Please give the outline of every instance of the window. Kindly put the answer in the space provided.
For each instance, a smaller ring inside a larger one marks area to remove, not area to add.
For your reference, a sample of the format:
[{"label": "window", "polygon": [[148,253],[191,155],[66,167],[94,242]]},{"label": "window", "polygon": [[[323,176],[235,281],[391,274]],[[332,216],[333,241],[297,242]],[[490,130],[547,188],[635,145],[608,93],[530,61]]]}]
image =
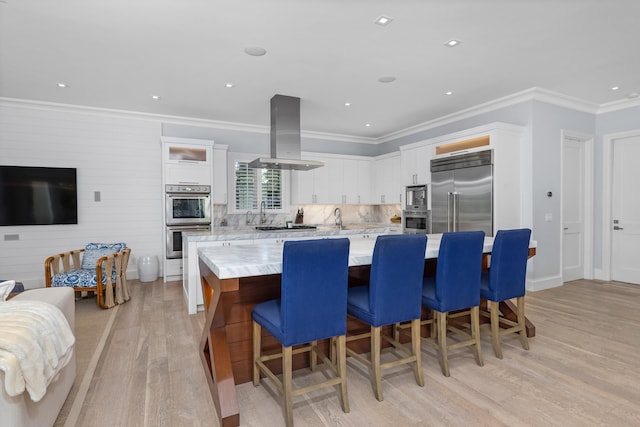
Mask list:
[{"label": "window", "polygon": [[233,174],[231,182],[234,187],[232,193],[235,197],[233,210],[237,212],[244,212],[250,210],[255,211],[259,210],[261,204],[264,200],[266,211],[281,212],[287,209],[287,204],[288,200],[285,196],[285,188],[287,172],[275,169],[252,169],[248,167],[249,160],[237,159],[230,159],[230,164],[233,165]]}]

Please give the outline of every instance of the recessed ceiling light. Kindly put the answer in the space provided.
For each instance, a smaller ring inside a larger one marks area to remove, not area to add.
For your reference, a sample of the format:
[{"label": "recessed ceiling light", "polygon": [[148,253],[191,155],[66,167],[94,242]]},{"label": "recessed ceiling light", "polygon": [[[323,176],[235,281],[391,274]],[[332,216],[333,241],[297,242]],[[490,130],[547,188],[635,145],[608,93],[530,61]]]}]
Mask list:
[{"label": "recessed ceiling light", "polygon": [[614,86],[609,89],[612,91],[616,91],[620,89],[620,87],[618,86]]},{"label": "recessed ceiling light", "polygon": [[455,93],[452,91],[449,91],[445,92],[445,95],[452,95]]},{"label": "recessed ceiling light", "polygon": [[450,47],[454,47],[460,44],[461,42],[460,40],[452,39],[445,43],[445,46]]},{"label": "recessed ceiling light", "polygon": [[232,83],[227,83],[226,82],[225,87],[230,88],[232,88],[236,85]]},{"label": "recessed ceiling light", "polygon": [[345,102],[345,104],[344,105],[348,107],[352,105],[351,104],[350,102]]},{"label": "recessed ceiling light", "polygon": [[371,127],[371,124],[370,123],[366,123],[365,126],[366,127]]},{"label": "recessed ceiling light", "polygon": [[266,50],[264,48],[257,46],[251,46],[244,49],[245,53],[251,56],[262,56],[266,54]]},{"label": "recessed ceiling light", "polygon": [[384,83],[390,83],[395,81],[397,79],[393,76],[383,76],[378,79],[379,82]]},{"label": "recessed ceiling light", "polygon": [[60,88],[67,88],[68,86],[67,84],[60,82],[56,84],[58,85],[57,86]]},{"label": "recessed ceiling light", "polygon": [[152,95],[152,99],[155,100],[160,100],[160,96],[156,95]]},{"label": "recessed ceiling light", "polygon": [[381,15],[374,21],[374,23],[381,26],[385,26],[389,24],[393,19],[393,18],[387,16]]}]

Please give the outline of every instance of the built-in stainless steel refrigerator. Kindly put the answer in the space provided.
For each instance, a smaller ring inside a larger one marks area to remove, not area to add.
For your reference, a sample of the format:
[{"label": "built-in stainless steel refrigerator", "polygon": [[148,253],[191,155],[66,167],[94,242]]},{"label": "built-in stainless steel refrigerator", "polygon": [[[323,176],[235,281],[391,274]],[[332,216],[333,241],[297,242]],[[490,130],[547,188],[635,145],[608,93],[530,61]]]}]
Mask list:
[{"label": "built-in stainless steel refrigerator", "polygon": [[487,150],[478,152],[452,156],[445,158],[431,160],[432,233],[441,233],[449,231],[468,231],[483,230],[487,236],[493,236],[493,150]]}]

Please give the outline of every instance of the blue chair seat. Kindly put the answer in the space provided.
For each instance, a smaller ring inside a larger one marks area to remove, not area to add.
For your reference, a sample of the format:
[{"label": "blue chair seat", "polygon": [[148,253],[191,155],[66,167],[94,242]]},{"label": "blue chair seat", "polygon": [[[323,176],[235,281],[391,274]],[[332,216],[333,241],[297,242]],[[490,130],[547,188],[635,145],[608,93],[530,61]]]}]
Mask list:
[{"label": "blue chair seat", "polygon": [[348,303],[347,307],[348,313],[361,320],[371,325],[374,323],[375,317],[373,313],[369,309],[369,286],[358,286],[349,288],[348,295]]},{"label": "blue chair seat", "polygon": [[[91,270],[87,269],[76,269],[56,274],[52,278],[51,286],[56,287],[72,287],[91,288],[95,288],[97,284],[96,281],[96,274],[95,269]],[[107,280],[106,273],[102,272],[102,284],[106,284]],[[116,272],[112,271],[111,279],[114,284],[116,280]]]}]

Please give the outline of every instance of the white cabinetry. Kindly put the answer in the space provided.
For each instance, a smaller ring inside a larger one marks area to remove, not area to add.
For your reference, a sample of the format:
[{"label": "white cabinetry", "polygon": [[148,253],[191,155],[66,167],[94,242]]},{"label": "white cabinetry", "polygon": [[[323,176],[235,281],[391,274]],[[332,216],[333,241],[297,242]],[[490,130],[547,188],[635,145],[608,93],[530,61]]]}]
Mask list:
[{"label": "white cabinetry", "polygon": [[329,203],[329,176],[327,159],[316,156],[303,154],[303,157],[312,160],[316,160],[325,162],[325,166],[307,171],[292,171],[291,178],[291,192],[292,204],[325,204]]},{"label": "white cabinetry", "polygon": [[227,176],[227,155],[228,145],[215,144],[213,148],[213,174],[212,197],[212,204],[228,204],[227,183],[228,185]]},{"label": "white cabinetry", "polygon": [[401,161],[400,154],[397,152],[392,154],[381,156],[375,159],[373,166],[372,204],[402,204],[403,194],[403,186],[401,180]]},{"label": "white cabinetry", "polygon": [[213,141],[195,140],[182,138],[162,137],[163,153],[163,161],[164,183],[169,184],[196,185],[212,185],[212,153]]},{"label": "white cabinetry", "polygon": [[372,171],[371,160],[354,156],[346,156],[328,155],[321,157],[310,155],[303,153],[303,157],[325,162],[325,166],[308,171],[293,171],[292,176],[292,204],[366,204],[371,203],[371,177]]},{"label": "white cabinetry", "polygon": [[419,143],[400,147],[401,157],[402,186],[421,184],[426,184],[430,183],[430,160],[432,156],[433,148],[425,143]]}]

